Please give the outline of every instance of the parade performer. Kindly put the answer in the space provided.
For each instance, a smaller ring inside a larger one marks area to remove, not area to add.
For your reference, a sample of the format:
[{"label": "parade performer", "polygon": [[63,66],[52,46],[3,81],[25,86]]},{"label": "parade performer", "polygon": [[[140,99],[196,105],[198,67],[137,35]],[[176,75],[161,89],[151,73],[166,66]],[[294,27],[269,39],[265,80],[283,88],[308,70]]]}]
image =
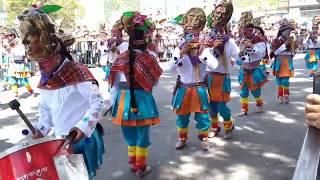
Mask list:
[{"label": "parade performer", "polygon": [[256,36],[258,36],[263,37],[265,41],[264,40],[265,46],[265,57],[261,60],[260,65],[260,67],[265,73],[267,77],[270,73],[267,69],[267,65],[269,64],[270,57],[269,56],[271,50],[270,43],[269,43],[264,31],[261,26],[261,18],[257,18],[253,19],[253,24],[256,31],[255,30]]},{"label": "parade performer", "polygon": [[41,75],[40,81],[38,86],[40,93],[40,116],[36,126],[37,130],[33,138],[40,138],[47,135],[49,131],[53,129],[56,136],[62,136],[75,135],[72,141],[72,148],[74,153],[83,154],[90,178],[96,175],[96,170],[101,166],[104,152],[104,146],[102,137],[103,131],[102,127],[98,122],[101,116],[103,109],[104,102],[102,97],[99,92],[98,83],[86,66],[73,60],[71,56],[67,51],[64,42],[57,37],[53,23],[48,14],[40,9],[32,7],[19,16],[21,36],[23,44],[25,45],[28,58],[39,63]]},{"label": "parade performer", "polygon": [[272,65],[273,74],[276,78],[276,82],[278,86],[278,99],[280,104],[284,103],[289,104],[289,93],[290,95],[289,88],[290,84],[289,80],[293,75],[294,68],[293,63],[293,58],[295,54],[298,47],[298,43],[296,35],[296,31],[294,29],[289,23],[287,19],[284,19],[279,22],[280,27],[276,38],[273,40],[272,45],[270,57],[275,59]]},{"label": "parade performer", "polygon": [[33,94],[33,90],[30,85],[29,79],[32,75],[32,71],[30,65],[30,63],[28,63],[28,59],[26,58],[25,49],[24,45],[21,42],[14,32],[10,33],[6,35],[8,37],[9,43],[7,48],[9,60],[10,61],[8,71],[8,82],[11,86],[11,89],[14,93],[16,97],[19,97],[18,89],[20,85],[23,85],[27,90],[29,94]]},{"label": "parade performer", "polygon": [[320,59],[320,47],[319,30],[318,23],[320,23],[316,21],[316,16],[313,21],[312,30],[310,33],[309,38],[307,42],[307,52],[304,59],[306,60],[306,64],[307,68],[310,72],[310,73],[309,77],[312,78],[317,71],[318,73],[318,62]]},{"label": "parade performer", "polygon": [[122,25],[120,20],[118,20],[113,26],[111,32],[111,38],[107,40],[107,49],[104,50],[103,55],[104,55],[106,59],[106,63],[104,67],[104,72],[106,73],[105,80],[108,80],[108,78],[110,74],[110,70],[115,60],[117,59],[118,55],[128,50],[128,42],[123,39],[122,30],[123,32],[123,25]]},{"label": "parade performer", "polygon": [[208,112],[209,108],[209,104],[208,89],[206,79],[206,64],[201,61],[199,49],[200,49],[200,42],[199,37],[201,32],[205,26],[206,22],[206,16],[204,12],[201,8],[191,8],[185,15],[181,15],[175,19],[181,19],[181,24],[184,29],[184,35],[179,47],[181,49],[176,49],[173,59],[169,63],[168,70],[172,71],[176,70],[178,73],[178,80],[173,95],[172,105],[177,115],[176,122],[178,130],[179,139],[176,145],[176,149],[183,149],[186,145],[188,133],[189,120],[191,113],[195,113],[196,128],[200,131],[198,136],[201,142],[201,148],[206,151],[209,149],[208,138],[208,131],[210,127],[210,121]]},{"label": "parade performer", "polygon": [[107,61],[108,57],[107,56],[107,33],[105,31],[101,31],[99,35],[99,40],[97,44],[97,47],[99,51],[100,56],[99,59],[99,63],[102,68],[103,72],[107,73],[103,79],[103,80],[107,81],[108,77],[107,64],[108,66]]},{"label": "parade performer", "polygon": [[162,73],[162,70],[154,57],[148,53],[147,48],[148,43],[152,41],[148,38],[155,28],[151,20],[138,12],[125,12],[121,18],[121,23],[125,31],[129,36],[129,50],[121,53],[113,64],[110,75],[109,80],[112,89],[116,89],[116,91],[112,90],[111,92],[117,92],[112,95],[114,101],[112,113],[112,120],[114,124],[121,126],[122,133],[128,146],[129,163],[133,172],[135,172],[138,177],[142,177],[151,171],[151,166],[147,165],[148,148],[151,144],[149,137],[151,125],[155,125],[160,123],[159,114],[155,101],[152,94],[152,90],[158,81]]},{"label": "parade performer", "polygon": [[253,23],[253,17],[252,12],[243,12],[240,17],[239,26],[243,33],[243,37],[240,41],[240,50],[239,57],[237,60],[237,64],[241,66],[239,74],[239,81],[241,90],[240,94],[241,98],[241,103],[242,111],[239,116],[248,115],[249,107],[249,90],[254,97],[256,101],[257,110],[255,111],[258,113],[262,112],[263,101],[261,95],[261,90],[263,85],[267,82],[267,78],[264,72],[260,67],[260,61],[264,58],[266,53],[265,40],[262,36],[257,35],[256,31],[257,31]]},{"label": "parade performer", "polygon": [[231,19],[233,11],[233,4],[227,1],[223,1],[215,7],[213,11],[208,17],[208,26],[211,30],[209,42],[209,50],[211,53],[212,58],[216,59],[219,64],[216,68],[212,68],[209,66],[207,66],[207,71],[208,81],[210,100],[210,108],[211,126],[212,132],[208,134],[211,137],[218,135],[220,129],[219,124],[218,113],[222,116],[223,120],[224,127],[225,133],[224,138],[230,138],[234,127],[234,123],[231,119],[231,111],[227,104],[230,101],[231,85],[230,71],[232,66],[234,65],[239,53],[239,49],[235,42],[235,40],[228,35],[226,30],[228,21]]}]

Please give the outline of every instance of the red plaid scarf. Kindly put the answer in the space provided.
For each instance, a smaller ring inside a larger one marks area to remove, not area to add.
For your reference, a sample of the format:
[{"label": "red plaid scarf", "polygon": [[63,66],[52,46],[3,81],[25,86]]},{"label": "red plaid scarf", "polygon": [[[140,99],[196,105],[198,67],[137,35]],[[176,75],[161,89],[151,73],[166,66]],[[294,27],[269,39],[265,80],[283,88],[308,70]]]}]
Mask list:
[{"label": "red plaid scarf", "polygon": [[[153,86],[154,86],[159,79],[162,73],[162,70],[154,57],[148,53],[140,53],[138,52],[135,60],[134,69],[134,75],[135,83],[136,83],[145,90],[147,91],[151,91]],[[123,53],[119,55],[119,56],[114,63],[111,69],[109,80],[109,81],[111,83],[111,87],[114,83],[117,72],[124,72],[127,80],[129,79],[129,62],[128,58],[129,54],[127,50],[126,52]]]},{"label": "red plaid scarf", "polygon": [[70,62],[65,63],[61,69],[54,75],[44,84],[40,83],[38,84],[38,88],[42,89],[46,89],[53,90],[58,89],[64,87],[82,82],[89,81],[97,82],[93,75],[92,74],[86,66],[78,62],[72,61],[68,61]]}]

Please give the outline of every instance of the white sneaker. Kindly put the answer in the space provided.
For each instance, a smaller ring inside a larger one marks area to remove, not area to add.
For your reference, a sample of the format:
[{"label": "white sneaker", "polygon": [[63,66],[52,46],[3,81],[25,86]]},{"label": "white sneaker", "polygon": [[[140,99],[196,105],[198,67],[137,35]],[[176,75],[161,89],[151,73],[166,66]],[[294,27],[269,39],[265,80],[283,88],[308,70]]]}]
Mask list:
[{"label": "white sneaker", "polygon": [[284,97],[278,97],[278,102],[279,104],[283,104],[284,102]]},{"label": "white sneaker", "polygon": [[239,117],[243,117],[248,115],[248,112],[244,112],[244,111],[238,114]]},{"label": "white sneaker", "polygon": [[203,151],[208,151],[210,147],[209,143],[207,138],[203,138],[205,139],[202,139],[201,143],[201,147]]},{"label": "white sneaker", "polygon": [[181,140],[179,139],[175,146],[175,147],[177,150],[184,149],[186,145],[186,140]]},{"label": "white sneaker", "polygon": [[151,166],[147,165],[144,171],[138,170],[136,172],[136,176],[138,177],[142,177],[150,173],[152,170]]},{"label": "white sneaker", "polygon": [[257,106],[256,113],[262,113],[263,111],[263,107],[261,106]]},{"label": "white sneaker", "polygon": [[232,137],[233,133],[233,127],[231,130],[225,131],[224,138],[225,139],[230,139]]},{"label": "white sneaker", "polygon": [[211,130],[208,135],[209,138],[212,138],[218,136],[218,135],[221,130],[221,128],[219,127],[217,128],[211,128]]},{"label": "white sneaker", "polygon": [[289,101],[289,96],[285,96],[284,99],[285,104],[289,104],[290,100]]}]

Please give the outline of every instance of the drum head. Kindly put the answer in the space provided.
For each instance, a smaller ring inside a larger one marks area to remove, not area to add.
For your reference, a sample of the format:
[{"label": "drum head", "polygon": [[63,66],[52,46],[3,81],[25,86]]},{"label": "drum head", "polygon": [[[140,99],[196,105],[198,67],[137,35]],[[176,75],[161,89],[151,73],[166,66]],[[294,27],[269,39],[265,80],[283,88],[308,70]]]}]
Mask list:
[{"label": "drum head", "polygon": [[41,138],[32,140],[27,140],[22,142],[15,146],[4,151],[0,153],[0,159],[4,158],[4,157],[9,155],[22,149],[23,149],[39,144],[51,141],[64,140],[63,138],[49,137],[45,137]]}]

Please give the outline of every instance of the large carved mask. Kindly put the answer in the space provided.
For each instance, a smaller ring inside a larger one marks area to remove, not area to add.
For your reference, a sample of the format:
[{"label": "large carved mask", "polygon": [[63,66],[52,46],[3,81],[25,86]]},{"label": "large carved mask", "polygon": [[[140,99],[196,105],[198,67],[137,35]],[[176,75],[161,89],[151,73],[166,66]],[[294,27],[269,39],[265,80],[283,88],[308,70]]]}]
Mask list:
[{"label": "large carved mask", "polygon": [[233,6],[230,2],[224,1],[222,3],[217,5],[211,14],[212,22],[211,27],[216,26],[224,26],[228,23],[232,16],[233,12]]},{"label": "large carved mask", "polygon": [[184,15],[183,22],[183,27],[185,32],[188,33],[198,33],[204,29],[206,22],[206,16],[204,11],[200,8],[192,8]]}]

